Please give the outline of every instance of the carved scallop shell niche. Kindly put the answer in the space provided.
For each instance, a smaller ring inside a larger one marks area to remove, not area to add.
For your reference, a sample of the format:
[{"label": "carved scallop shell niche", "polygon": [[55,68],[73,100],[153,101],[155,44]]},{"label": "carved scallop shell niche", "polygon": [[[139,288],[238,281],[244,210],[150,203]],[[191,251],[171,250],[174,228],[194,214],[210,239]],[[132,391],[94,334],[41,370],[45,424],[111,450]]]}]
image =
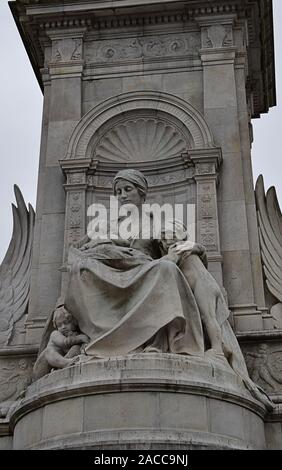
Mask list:
[{"label": "carved scallop shell niche", "polygon": [[172,158],[179,156],[190,147],[190,137],[180,123],[174,123],[164,117],[142,116],[129,117],[121,121],[109,123],[100,130],[94,147],[93,158],[104,161],[126,162],[139,161],[153,161]]}]

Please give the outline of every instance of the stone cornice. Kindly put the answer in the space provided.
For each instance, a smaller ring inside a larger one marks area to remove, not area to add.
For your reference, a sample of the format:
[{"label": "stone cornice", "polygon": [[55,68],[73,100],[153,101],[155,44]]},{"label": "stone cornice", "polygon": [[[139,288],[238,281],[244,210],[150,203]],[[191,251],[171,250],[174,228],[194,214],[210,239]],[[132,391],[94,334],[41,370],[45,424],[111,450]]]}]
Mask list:
[{"label": "stone cornice", "polygon": [[[106,162],[93,159],[65,159],[59,161],[62,170],[65,174],[86,172],[90,174],[95,174],[97,170],[99,173],[113,178],[116,173],[122,168],[131,168],[132,163],[123,162],[125,163]],[[194,166],[191,158],[186,153],[177,157],[160,160],[156,162],[152,161],[144,162],[135,162],[134,167],[141,170],[147,174],[155,174],[156,170],[161,173],[164,172],[170,172],[173,170],[192,167]]]},{"label": "stone cornice", "polygon": [[222,163],[222,153],[220,148],[217,147],[209,149],[199,150],[190,149],[188,152],[189,157],[194,164],[206,164],[213,163],[215,166],[216,171],[218,171]]},{"label": "stone cornice", "polygon": [[11,357],[15,356],[19,356],[20,358],[28,356],[32,356],[37,355],[38,351],[38,347],[34,346],[26,345],[28,346],[13,346],[2,348],[0,350],[0,358],[7,357],[11,358]]},{"label": "stone cornice", "polygon": [[153,28],[164,27],[169,24],[174,25],[183,25],[198,21],[203,17],[215,18],[217,15],[236,18],[247,20],[249,38],[248,56],[249,64],[249,91],[252,95],[254,117],[259,117],[260,114],[268,111],[269,107],[276,105],[274,52],[273,37],[273,23],[272,0],[192,0],[188,1],[174,0],[118,0],[114,1],[104,0],[91,1],[87,0],[18,0],[9,3],[26,49],[41,87],[43,86],[40,70],[44,67],[44,40],[47,32],[79,28],[86,28],[87,32],[113,32],[121,29],[132,32],[144,27]]},{"label": "stone cornice", "polygon": [[[269,108],[276,105],[276,91],[275,68],[274,42],[273,31],[273,11],[272,0],[257,0],[256,2],[248,0],[249,6],[247,10],[247,14],[249,34],[249,50],[248,52],[250,76],[250,83],[253,99],[253,109],[252,111],[253,117],[260,117],[261,113],[268,112]],[[254,7],[255,2],[257,4],[255,9]]]},{"label": "stone cornice", "polygon": [[236,336],[240,343],[250,342],[254,342],[256,343],[259,341],[263,342],[264,341],[281,341],[282,339],[282,330],[276,330],[272,329],[274,330],[266,330],[252,331],[240,332],[236,333]]},{"label": "stone cornice", "polygon": [[203,14],[231,12],[236,10],[237,0],[229,0],[223,6],[221,0],[192,0],[188,1],[178,0],[95,0],[95,3],[91,0],[64,0],[63,2],[59,0],[17,0],[17,3],[25,7],[27,14],[32,14],[33,16],[65,13],[70,14],[77,14],[82,12],[104,14],[108,15],[113,13],[130,12],[135,11],[140,13],[140,10],[167,12],[177,9],[188,9],[190,14]]}]

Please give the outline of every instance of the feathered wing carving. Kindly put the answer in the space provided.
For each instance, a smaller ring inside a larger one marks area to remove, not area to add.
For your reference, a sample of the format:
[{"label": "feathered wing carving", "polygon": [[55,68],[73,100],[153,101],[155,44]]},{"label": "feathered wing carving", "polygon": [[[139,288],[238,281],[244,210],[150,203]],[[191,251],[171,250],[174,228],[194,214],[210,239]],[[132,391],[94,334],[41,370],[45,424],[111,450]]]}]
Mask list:
[{"label": "feathered wing carving", "polygon": [[31,256],[33,241],[35,213],[31,205],[27,208],[20,190],[15,184],[14,189],[17,206],[12,203],[13,219],[13,231],[11,241],[4,259],[0,267],[0,347],[8,346],[12,341],[17,323],[26,314],[29,298],[31,265]]},{"label": "feathered wing carving", "polygon": [[[267,286],[270,292],[281,304],[274,306],[272,312],[274,317],[279,323],[279,327],[282,327],[282,222],[282,216],[277,197],[275,188],[271,187],[265,195],[263,176],[260,175],[256,184],[256,199],[258,214],[260,244],[263,267]],[[278,316],[281,318],[276,318],[277,312],[281,312]]]}]

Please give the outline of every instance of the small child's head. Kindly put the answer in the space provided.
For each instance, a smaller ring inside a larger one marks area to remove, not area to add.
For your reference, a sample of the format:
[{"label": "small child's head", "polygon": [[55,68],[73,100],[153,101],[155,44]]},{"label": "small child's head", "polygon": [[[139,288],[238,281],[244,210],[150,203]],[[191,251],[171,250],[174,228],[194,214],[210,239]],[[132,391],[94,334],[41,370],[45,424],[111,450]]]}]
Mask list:
[{"label": "small child's head", "polygon": [[187,240],[188,237],[187,230],[184,224],[176,219],[170,219],[166,221],[165,222],[165,226],[163,230],[161,232],[161,240],[164,251],[166,251],[177,242]]},{"label": "small child's head", "polygon": [[73,316],[66,310],[64,306],[61,306],[55,309],[53,316],[53,324],[56,329],[65,336],[67,336],[72,332],[76,331],[78,329],[78,325],[77,322]]}]

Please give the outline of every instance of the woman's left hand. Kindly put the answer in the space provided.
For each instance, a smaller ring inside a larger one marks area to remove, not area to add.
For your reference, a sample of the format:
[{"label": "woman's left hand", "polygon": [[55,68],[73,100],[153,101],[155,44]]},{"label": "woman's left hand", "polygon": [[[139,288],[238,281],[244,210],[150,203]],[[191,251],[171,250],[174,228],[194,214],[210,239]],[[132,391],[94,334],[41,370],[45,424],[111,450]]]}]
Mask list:
[{"label": "woman's left hand", "polygon": [[178,254],[172,250],[169,250],[168,254],[162,257],[161,259],[165,259],[173,262],[176,264],[178,263],[180,258]]}]

